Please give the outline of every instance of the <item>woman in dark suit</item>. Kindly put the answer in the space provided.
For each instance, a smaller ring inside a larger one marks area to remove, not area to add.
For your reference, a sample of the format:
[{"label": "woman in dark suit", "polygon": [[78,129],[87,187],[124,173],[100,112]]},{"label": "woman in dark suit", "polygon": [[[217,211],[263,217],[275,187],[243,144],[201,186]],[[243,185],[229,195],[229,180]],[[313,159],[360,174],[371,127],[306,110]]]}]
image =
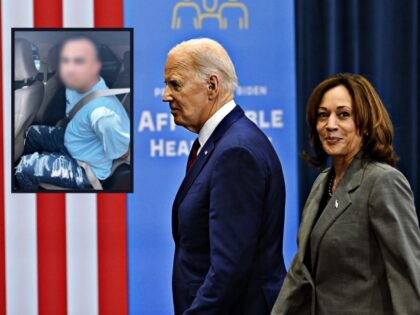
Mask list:
[{"label": "woman in dark suit", "polygon": [[323,171],[316,179],[304,208],[298,238],[299,249],[293,261],[271,315],[332,314],[358,315],[371,314],[420,314],[420,231],[411,189],[405,177],[395,167],[397,159],[392,146],[393,128],[388,114],[378,95],[370,83],[363,76],[347,74],[337,74],[325,80],[316,87],[308,101],[307,116],[311,140],[315,155],[306,157],[314,166],[321,167],[332,157],[332,167]]}]

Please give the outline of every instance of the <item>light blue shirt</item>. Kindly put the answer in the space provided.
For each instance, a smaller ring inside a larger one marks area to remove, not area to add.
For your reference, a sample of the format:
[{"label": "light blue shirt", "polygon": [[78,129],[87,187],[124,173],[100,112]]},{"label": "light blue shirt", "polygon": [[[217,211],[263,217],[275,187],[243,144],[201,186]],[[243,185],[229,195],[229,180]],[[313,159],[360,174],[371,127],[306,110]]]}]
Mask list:
[{"label": "light blue shirt", "polygon": [[[94,99],[82,107],[68,124],[65,132],[64,143],[68,151],[74,159],[86,162],[91,168],[96,177],[101,180],[106,179],[110,174],[113,160],[118,158],[125,154],[129,150],[130,136],[130,120],[123,106],[115,95],[114,96],[100,97]],[[97,90],[108,89],[104,80],[101,78],[88,92],[81,94],[74,90],[66,88],[66,114],[67,116],[75,104],[86,95]]]}]

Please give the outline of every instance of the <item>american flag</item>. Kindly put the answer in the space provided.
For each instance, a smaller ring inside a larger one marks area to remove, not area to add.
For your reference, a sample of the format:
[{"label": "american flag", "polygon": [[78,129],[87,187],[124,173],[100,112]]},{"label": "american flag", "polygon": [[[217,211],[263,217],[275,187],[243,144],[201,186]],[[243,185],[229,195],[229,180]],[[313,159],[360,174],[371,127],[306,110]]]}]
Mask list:
[{"label": "american flag", "polygon": [[127,239],[126,194],[11,194],[11,187],[11,58],[11,27],[123,27],[123,0],[2,0],[1,5],[1,38],[0,89],[2,96],[0,103],[0,129],[3,133],[0,139],[0,163],[4,165],[0,169],[0,314],[20,315],[41,314],[128,314]]}]

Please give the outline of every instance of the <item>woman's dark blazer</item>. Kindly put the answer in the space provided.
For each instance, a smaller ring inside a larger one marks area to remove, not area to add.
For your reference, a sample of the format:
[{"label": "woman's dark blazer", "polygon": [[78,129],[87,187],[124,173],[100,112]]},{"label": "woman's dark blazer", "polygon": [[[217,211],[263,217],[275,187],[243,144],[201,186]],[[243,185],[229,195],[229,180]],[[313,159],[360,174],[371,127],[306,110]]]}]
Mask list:
[{"label": "woman's dark blazer", "polygon": [[[420,315],[420,231],[411,189],[405,177],[396,169],[386,164],[373,162],[362,162],[359,154],[352,163],[315,225],[314,223],[328,179],[328,170],[323,171],[315,181],[303,211],[298,237],[298,252],[293,261],[271,315],[299,315],[304,314],[331,315],[335,314],[352,315],[382,314]],[[309,243],[311,262],[309,269],[303,262]]]}]

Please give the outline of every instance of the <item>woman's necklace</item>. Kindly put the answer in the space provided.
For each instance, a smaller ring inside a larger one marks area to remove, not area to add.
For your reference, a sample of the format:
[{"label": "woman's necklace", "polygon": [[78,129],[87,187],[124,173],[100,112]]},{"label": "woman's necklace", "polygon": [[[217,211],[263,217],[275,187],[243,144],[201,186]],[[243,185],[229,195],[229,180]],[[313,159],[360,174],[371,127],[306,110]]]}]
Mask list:
[{"label": "woman's necklace", "polygon": [[335,177],[335,176],[334,172],[330,177],[329,181],[328,182],[328,191],[329,197],[332,197],[333,195],[333,185]]}]

